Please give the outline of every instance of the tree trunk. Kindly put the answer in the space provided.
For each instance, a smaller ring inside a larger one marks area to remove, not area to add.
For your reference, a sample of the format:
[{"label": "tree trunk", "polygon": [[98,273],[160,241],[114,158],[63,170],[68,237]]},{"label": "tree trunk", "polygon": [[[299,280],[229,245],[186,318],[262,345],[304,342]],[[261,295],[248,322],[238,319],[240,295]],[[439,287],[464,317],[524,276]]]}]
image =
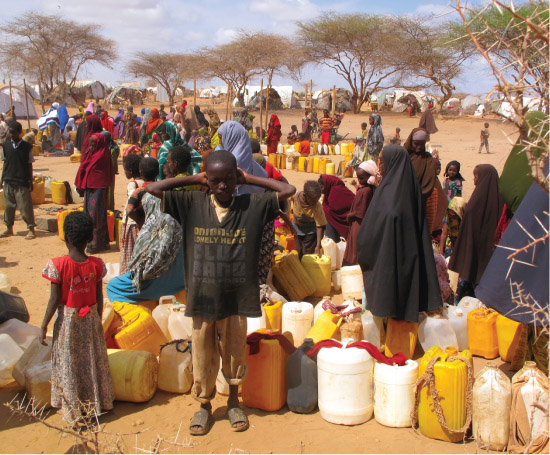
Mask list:
[{"label": "tree trunk", "polygon": [[243,108],[245,107],[244,95],[244,91],[239,91],[237,95],[238,100],[239,104],[240,107]]}]

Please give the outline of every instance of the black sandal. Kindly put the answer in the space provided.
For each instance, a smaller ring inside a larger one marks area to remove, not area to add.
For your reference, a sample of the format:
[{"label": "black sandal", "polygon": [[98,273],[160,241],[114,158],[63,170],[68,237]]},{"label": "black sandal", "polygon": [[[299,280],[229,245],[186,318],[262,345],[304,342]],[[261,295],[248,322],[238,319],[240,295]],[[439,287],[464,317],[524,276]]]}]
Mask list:
[{"label": "black sandal", "polygon": [[[243,410],[239,407],[234,407],[229,409],[228,410],[228,416],[232,431],[239,432],[246,431],[249,427],[249,422],[247,417]],[[237,425],[241,423],[243,425]]]},{"label": "black sandal", "polygon": [[[212,427],[214,421],[212,413],[202,407],[200,410],[195,413],[191,422],[189,426],[189,433],[194,436],[199,436],[206,435]],[[199,428],[193,428],[197,426]]]}]

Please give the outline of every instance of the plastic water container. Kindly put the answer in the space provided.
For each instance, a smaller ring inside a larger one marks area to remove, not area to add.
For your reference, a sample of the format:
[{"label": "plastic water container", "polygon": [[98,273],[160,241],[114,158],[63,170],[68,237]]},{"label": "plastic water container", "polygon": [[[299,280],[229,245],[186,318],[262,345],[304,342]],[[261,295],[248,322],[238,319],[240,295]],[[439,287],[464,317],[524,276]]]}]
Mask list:
[{"label": "plastic water container", "polygon": [[512,320],[500,314],[496,318],[496,326],[499,354],[502,360],[506,362],[511,362],[518,347],[520,341],[521,329],[522,324]]},{"label": "plastic water container", "polygon": [[284,149],[283,144],[279,143],[277,146],[277,153],[284,153]]},{"label": "plastic water container", "polygon": [[313,307],[311,303],[305,302],[288,302],[283,305],[282,314],[282,332],[289,332],[292,334],[295,347],[299,347],[302,343],[313,324]]},{"label": "plastic water container", "polygon": [[362,297],[364,284],[363,283],[363,278],[360,266],[358,264],[353,266],[347,266],[341,268],[341,277],[342,295],[346,298],[354,298],[360,300]]},{"label": "plastic water container", "polygon": [[322,312],[308,332],[306,338],[311,339],[316,343],[323,340],[335,338],[339,339],[340,337],[336,335],[342,323],[342,319],[339,314],[334,314],[329,310],[327,310]]},{"label": "plastic water container", "polygon": [[23,351],[10,335],[3,333],[0,336],[0,387],[7,385],[13,381],[12,370],[17,362],[23,354]]},{"label": "plastic water container", "polygon": [[52,193],[51,186],[53,179],[54,178],[49,177],[45,177],[44,179],[45,189],[45,193],[46,197],[50,197],[51,198]]},{"label": "plastic water container", "polygon": [[282,314],[283,302],[279,300],[270,300],[263,305],[263,310],[265,313],[266,330],[267,329],[280,332],[282,328]]},{"label": "plastic water container", "polygon": [[128,350],[108,349],[108,359],[114,390],[116,400],[134,402],[144,402],[150,400],[156,392],[158,381],[158,371],[159,367],[156,356],[147,351],[134,351]]},{"label": "plastic water container", "polygon": [[186,393],[190,390],[193,383],[192,364],[192,358],[188,341],[182,340],[175,340],[161,348],[159,360],[158,389],[174,393]]},{"label": "plastic water container", "polygon": [[318,320],[319,316],[325,311],[322,306],[325,301],[331,302],[330,301],[330,296],[324,296],[322,300],[317,303],[314,308],[314,323]]},{"label": "plastic water container", "polygon": [[[460,360],[447,361],[450,357],[458,355],[466,360],[472,367],[470,371],[473,371],[472,358],[469,351],[458,352],[456,348],[450,347],[443,350],[435,345],[427,351],[422,358],[419,365],[419,378],[425,373],[428,365],[434,356],[442,358],[434,364],[435,386],[438,393],[446,424],[452,430],[460,430],[466,422],[467,415],[466,411],[467,395],[468,367],[466,363]],[[424,385],[420,392],[420,398],[418,406],[418,419],[420,432],[428,437],[445,441],[454,442],[462,441],[465,435],[461,432],[447,432],[441,426],[436,415],[432,398],[427,391],[428,387]]]},{"label": "plastic water container", "polygon": [[338,144],[336,144],[334,149],[334,153],[337,155],[340,155],[341,149],[340,150],[340,145]]},{"label": "plastic water container", "polygon": [[443,313],[447,318],[453,329],[455,333],[458,345],[458,350],[461,351],[468,348],[468,340],[467,317],[467,313],[463,308],[453,305],[446,305],[444,308]]},{"label": "plastic water container", "polygon": [[387,331],[385,343],[385,355],[390,357],[400,352],[404,354],[407,359],[412,359],[415,349],[417,340],[418,328],[418,324],[413,322],[405,321],[398,321],[392,318],[388,318],[387,327]]},{"label": "plastic water container", "polygon": [[2,272],[0,272],[0,291],[7,293],[11,293],[12,285],[11,287],[11,282],[7,274]]},{"label": "plastic water container", "polygon": [[452,346],[458,349],[458,345],[457,338],[449,320],[439,315],[428,316],[419,323],[418,330],[418,340],[425,352],[430,348],[434,346],[445,347]]},{"label": "plastic water container", "polygon": [[287,157],[286,160],[286,164],[285,162],[286,169],[290,170],[294,170],[295,168],[295,162],[293,158]]},{"label": "plastic water container", "polygon": [[34,182],[32,192],[30,193],[32,202],[35,205],[43,204],[45,201],[45,186],[44,182],[40,181],[41,182]]},{"label": "plastic water container", "polygon": [[482,303],[478,298],[468,296],[461,299],[457,306],[464,309],[468,313],[473,310],[484,307]]},{"label": "plastic water container", "polygon": [[418,363],[413,360],[407,360],[406,365],[400,366],[395,364],[391,366],[381,363],[376,363],[374,369],[374,414],[376,421],[385,426],[392,427],[411,427],[411,413],[414,408],[414,387],[418,377]]},{"label": "plastic water container", "polygon": [[298,169],[296,169],[300,172],[306,172],[307,158],[305,157],[298,157]]},{"label": "plastic water container", "polygon": [[326,165],[326,174],[329,175],[335,175],[335,164],[331,162],[328,162]]},{"label": "plastic water container", "polygon": [[499,354],[498,340],[497,336],[496,323],[498,313],[491,309],[479,308],[468,313],[468,338],[470,351],[474,355],[483,357],[487,359],[495,359]]},{"label": "plastic water container", "polygon": [[[548,377],[537,368],[535,362],[527,361],[522,369],[515,374],[512,379],[512,387],[516,384],[524,382],[520,387],[520,398],[523,402],[529,422],[530,431],[530,435],[523,435],[528,439],[527,443],[544,433],[548,434],[548,421],[549,397],[548,393],[549,383]],[[522,414],[517,415],[513,415],[511,419],[511,431],[516,431],[517,422],[514,420]]]},{"label": "plastic water container", "polygon": [[365,349],[352,348],[346,349],[345,347],[349,340],[344,340],[344,347],[322,348],[317,355],[318,377],[318,405],[321,416],[330,423],[349,425],[361,424],[369,420],[373,414],[373,359]]},{"label": "plastic water container", "polygon": [[159,300],[159,305],[153,309],[152,314],[153,317],[161,329],[167,339],[172,339],[172,338],[168,329],[168,323],[171,312],[171,306],[176,303],[176,298],[172,294],[167,296],[162,296]]},{"label": "plastic water container", "polygon": [[365,310],[361,315],[361,320],[363,331],[363,335],[362,339],[368,341],[379,349],[381,348],[383,337],[384,339],[384,329],[383,322],[382,318],[375,318],[369,310]]},{"label": "plastic water container", "polygon": [[186,308],[185,305],[175,303],[172,307],[168,322],[168,330],[170,334],[170,340],[191,339],[192,335],[193,325],[192,318],[185,316],[184,312]]},{"label": "plastic water container", "polygon": [[53,204],[59,204],[63,205],[67,203],[66,198],[66,189],[65,185],[63,181],[54,181],[51,183],[52,199]]},{"label": "plastic water container", "polygon": [[306,172],[311,173],[315,172],[314,171],[314,159],[310,157],[307,161]]},{"label": "plastic water container", "polygon": [[25,378],[27,397],[32,400],[35,408],[40,409],[42,408],[47,409],[51,407],[51,383],[52,365],[50,360],[33,366],[28,369],[25,374]]},{"label": "plastic water container", "polygon": [[325,255],[319,256],[315,254],[307,254],[302,257],[301,263],[310,277],[316,288],[315,292],[312,295],[316,297],[321,297],[330,293],[331,287],[331,258]]},{"label": "plastic water container", "polygon": [[331,270],[336,270],[338,263],[338,250],[336,242],[332,239],[326,236],[324,236],[321,241],[321,246],[323,250],[324,255],[330,258],[331,262]]},{"label": "plastic water container", "polygon": [[35,338],[28,348],[24,352],[13,368],[12,376],[18,383],[20,385],[24,387],[26,385],[25,374],[27,370],[37,365],[50,360],[52,348],[52,337],[46,337],[47,347],[41,344],[38,338]]},{"label": "plastic water container", "polygon": [[261,313],[262,313],[260,317],[248,317],[247,320],[247,335],[255,331],[262,329],[266,329],[266,318],[265,311],[263,305],[261,307]]},{"label": "plastic water container", "polygon": [[[259,342],[259,352],[253,355],[250,354],[250,346],[247,344],[246,353],[246,363],[248,371],[247,377],[243,380],[242,393],[243,404],[248,407],[256,408],[268,411],[276,411],[280,409],[285,405],[287,392],[286,379],[286,363],[289,356],[286,351],[282,348],[278,340],[274,339],[270,340],[266,339]],[[285,337],[292,341],[292,335],[288,333],[284,333]]]},{"label": "plastic water container", "polygon": [[511,387],[510,379],[498,369],[496,364],[489,361],[476,377],[473,389],[473,406],[472,425],[473,435],[479,448],[483,450],[502,451],[507,447],[509,437],[510,425]]},{"label": "plastic water container", "polygon": [[4,333],[10,335],[13,340],[19,345],[21,349],[26,350],[36,337],[37,338],[40,334],[40,329],[37,327],[23,322],[17,319],[10,319],[0,325],[0,334]]},{"label": "plastic water container", "polygon": [[72,199],[73,199],[73,203],[78,204],[83,203],[84,199],[78,192],[75,186],[74,185],[71,189]]},{"label": "plastic water container", "polygon": [[340,241],[341,242],[336,243],[337,248],[338,252],[337,268],[339,271],[342,267],[344,257],[346,248],[346,240],[342,237],[341,236]]},{"label": "plastic water container", "polygon": [[314,343],[312,339],[306,338],[303,343],[287,360],[286,370],[287,386],[287,405],[292,412],[299,413],[310,413],[316,408],[318,396],[317,366],[315,361],[305,354],[314,347]]},{"label": "plastic water container", "polygon": [[161,329],[148,311],[136,305],[129,304],[123,305],[117,303],[113,303],[114,310],[122,317],[122,324],[116,332],[114,336],[115,343],[119,348],[123,349],[139,351],[148,351],[157,356],[160,351],[160,346],[168,342]]}]

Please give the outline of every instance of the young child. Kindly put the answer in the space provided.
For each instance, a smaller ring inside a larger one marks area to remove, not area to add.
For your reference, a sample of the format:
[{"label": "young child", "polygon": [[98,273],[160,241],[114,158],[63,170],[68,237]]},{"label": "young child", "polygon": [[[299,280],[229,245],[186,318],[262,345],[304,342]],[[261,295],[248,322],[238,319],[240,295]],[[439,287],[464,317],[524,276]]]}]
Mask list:
[{"label": "young child", "polygon": [[[229,421],[233,431],[245,431],[249,426],[248,418],[239,406],[238,388],[246,374],[245,356],[246,350],[246,317],[260,317],[258,274],[259,254],[264,226],[278,215],[280,201],[285,201],[295,193],[295,188],[285,183],[250,175],[237,168],[236,158],[229,152],[221,149],[209,155],[205,164],[206,172],[187,177],[170,179],[150,184],[145,191],[163,199],[164,210],[180,222],[183,230],[187,295],[186,316],[193,317],[193,369],[194,383],[191,394],[202,404],[189,425],[191,435],[205,435],[213,424],[211,400],[214,396],[220,356],[222,360],[222,371],[231,388],[227,404]],[[234,196],[236,184],[256,185],[272,191]],[[178,187],[201,184],[208,183],[212,194],[194,191],[167,191]]]},{"label": "young child", "polygon": [[352,156],[352,160],[346,163],[344,168],[342,172],[342,177],[344,177],[348,168],[351,167],[356,168],[365,158],[365,141],[364,136],[357,136],[355,140],[355,144],[354,151]]},{"label": "young child", "polygon": [[329,144],[330,136],[334,127],[334,121],[330,115],[328,110],[323,110],[323,117],[319,121],[319,126],[321,129],[321,141],[322,145]]},{"label": "young child", "polygon": [[[189,166],[191,163],[191,148],[185,145],[179,145],[174,147],[168,152],[167,159],[170,175],[174,177],[182,177],[189,176]],[[188,185],[185,189],[189,191],[196,191],[199,189],[197,185]],[[180,190],[184,187],[179,188],[174,188],[174,190]]]},{"label": "young child", "polygon": [[298,139],[298,130],[296,125],[291,125],[291,130],[289,134],[287,136],[287,142],[289,145],[293,145]]},{"label": "young child", "polygon": [[102,259],[85,255],[86,245],[93,239],[93,219],[85,212],[73,211],[65,218],[63,226],[68,255],[51,259],[42,272],[42,276],[51,282],[51,291],[41,328],[39,340],[43,345],[47,345],[46,340],[47,326],[57,310],[57,316],[53,330],[51,390],[51,403],[53,407],[62,409],[63,419],[77,427],[83,412],[89,411],[83,406],[90,406],[98,414],[113,408],[114,394],[101,319],[103,304],[102,279],[107,272]]},{"label": "young child", "polygon": [[300,141],[299,152],[301,157],[302,156],[309,156],[310,152],[310,145],[311,147],[310,141],[306,139],[306,135],[304,133],[300,133],[298,136],[298,141]]},{"label": "young child", "polygon": [[485,122],[487,123],[484,123],[484,129],[481,130],[480,135],[480,142],[479,152],[481,155],[483,147],[485,147],[487,154],[490,154],[489,149],[489,145],[488,141],[490,133],[489,130],[489,123]]},{"label": "young child", "polygon": [[455,160],[448,162],[444,175],[445,178],[443,184],[443,189],[449,201],[455,197],[462,197],[462,182],[465,180],[460,173],[460,163]]},{"label": "young child", "polygon": [[[134,220],[130,219],[124,210],[123,215],[120,249],[120,274],[123,275],[128,271],[128,263],[132,255],[139,230]],[[127,194],[128,198],[143,185],[144,181],[141,177],[140,168],[140,163],[142,159],[141,155],[132,154],[123,157],[123,167],[126,178],[130,181],[127,186]]]},{"label": "young child", "polygon": [[400,131],[400,127],[396,127],[395,132],[392,138],[390,139],[390,143],[398,145],[401,145]]},{"label": "young child", "polygon": [[368,132],[368,124],[366,122],[362,122],[360,126],[361,130],[361,135],[364,137],[366,137]]},{"label": "young child", "polygon": [[72,154],[74,153],[74,139],[72,139],[72,134],[70,133],[74,133],[74,132],[71,126],[67,126],[66,130],[68,134],[66,143],[64,149],[67,153]]},{"label": "young child", "polygon": [[149,157],[143,157],[139,164],[140,175],[143,182],[141,186],[135,190],[128,199],[125,212],[128,217],[136,222],[138,229],[141,229],[145,220],[145,214],[142,206],[141,205],[141,198],[144,193],[142,190],[146,188],[150,184],[155,181],[159,171],[159,163],[155,158]]},{"label": "young child", "polygon": [[170,168],[168,162],[165,162],[163,165],[162,169],[163,175],[163,179],[172,178],[176,176],[170,171]]},{"label": "young child", "polygon": [[317,181],[310,180],[305,182],[303,190],[291,198],[291,205],[293,216],[293,226],[296,232],[296,247],[300,260],[304,254],[320,254],[321,243],[327,222],[322,206],[319,200],[321,196],[321,188]]},{"label": "young child", "polygon": [[22,127],[21,123],[13,121],[8,123],[8,133],[10,137],[2,143],[2,150],[0,157],[4,163],[0,183],[0,190],[3,186],[5,206],[4,213],[4,222],[6,229],[0,234],[0,238],[14,235],[13,229],[16,207],[20,212],[22,217],[28,228],[28,232],[25,239],[30,240],[36,237],[34,230],[35,226],[32,200],[30,194],[33,189],[33,164],[34,160],[31,144],[21,139]]}]

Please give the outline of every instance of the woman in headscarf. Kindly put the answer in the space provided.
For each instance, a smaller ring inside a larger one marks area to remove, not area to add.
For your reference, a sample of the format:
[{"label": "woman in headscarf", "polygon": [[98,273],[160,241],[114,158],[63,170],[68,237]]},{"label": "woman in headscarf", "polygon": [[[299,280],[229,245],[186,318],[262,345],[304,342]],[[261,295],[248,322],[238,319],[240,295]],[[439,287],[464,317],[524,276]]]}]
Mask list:
[{"label": "woman in headscarf", "polygon": [[135,145],[139,144],[139,132],[137,127],[137,123],[135,114],[127,121],[127,126],[126,133],[124,137],[124,143],[127,144]]},{"label": "woman in headscarf", "polygon": [[[220,144],[216,149],[220,149],[227,150],[235,156],[237,162],[237,166],[246,172],[255,176],[266,178],[268,177],[267,173],[254,159],[250,139],[247,132],[240,123],[233,121],[227,121],[222,124],[218,130],[220,140]],[[264,225],[260,252],[259,267],[259,284],[265,284],[271,266],[274,244],[275,227],[273,222],[269,222]],[[234,195],[240,195],[258,192],[264,192],[263,188],[250,185],[237,185]]]},{"label": "woman in headscarf", "polygon": [[112,138],[111,134],[105,130],[100,133],[106,138],[107,145],[110,151],[113,167],[113,179],[111,185],[109,186],[108,205],[108,210],[114,211],[114,198],[115,182],[116,180],[115,175],[118,174],[118,159],[120,151],[119,147],[115,141]]},{"label": "woman in headscarf", "polygon": [[343,262],[344,266],[358,265],[357,252],[357,236],[361,225],[374,194],[375,190],[379,183],[381,178],[377,165],[373,160],[368,160],[360,163],[356,169],[356,173],[359,184],[358,188],[348,214],[347,219],[350,226],[346,242],[346,247]]},{"label": "woman in headscarf", "polygon": [[196,115],[198,123],[200,128],[209,128],[210,125],[205,116],[201,111],[199,106],[194,106],[195,115]]},{"label": "woman in headscarf", "polygon": [[[75,180],[75,184],[79,193],[84,195],[84,211],[90,215],[94,221],[93,240],[88,245],[86,250],[88,254],[94,254],[109,249],[109,238],[107,218],[108,190],[113,181],[113,166],[111,154],[105,136],[98,132],[89,135],[85,144],[87,149],[85,153]],[[93,121],[100,121],[97,116],[91,115]],[[88,132],[93,131],[89,124]]]},{"label": "woman in headscarf", "polygon": [[82,104],[81,103],[78,107],[79,112],[78,117],[81,121],[83,121],[85,117],[85,113],[84,108]]},{"label": "woman in headscarf", "polygon": [[[201,128],[198,132],[198,136],[195,142],[195,149],[201,156],[201,164],[204,163],[209,154],[212,152],[213,148],[211,143],[211,139],[208,134],[208,130],[205,128]],[[202,164],[201,169],[202,171]]]},{"label": "woman in headscarf", "polygon": [[318,182],[320,186],[323,197],[322,207],[327,221],[325,235],[333,240],[334,242],[339,243],[341,237],[347,239],[349,228],[347,217],[355,196],[353,192],[348,189],[340,178],[324,174],[319,177]]},{"label": "woman in headscarf", "polygon": [[432,111],[429,106],[423,113],[420,119],[419,123],[419,127],[427,131],[428,134],[434,134],[438,132],[438,128],[436,126]]},{"label": "woman in headscarf", "polygon": [[181,138],[177,132],[177,125],[172,121],[166,121],[165,126],[166,134],[168,135],[168,139],[164,141],[158,153],[159,170],[159,174],[158,179],[162,181],[163,175],[162,169],[167,160],[168,153],[174,146],[179,145],[184,145],[185,141]]},{"label": "woman in headscarf", "polygon": [[[100,118],[96,116],[92,114],[93,115],[87,115],[85,120],[86,126],[86,131],[83,139],[82,144],[81,152],[82,156],[80,168],[82,168],[82,164],[88,155],[89,149],[89,140],[93,134],[98,133],[102,133],[103,129]],[[79,174],[82,169],[79,169]]]},{"label": "woman in headscarf", "polygon": [[480,281],[484,271],[495,249],[495,234],[503,208],[503,201],[499,191],[497,170],[491,164],[482,164],[475,167],[473,172],[475,188],[465,209],[458,236],[449,263],[449,269],[458,273],[461,280],[463,280],[462,293],[458,296],[459,301],[464,295],[475,294],[474,289]]},{"label": "woman in headscarf", "polygon": [[85,112],[89,112],[91,114],[95,115],[95,104],[94,102],[90,102],[85,110]]},{"label": "woman in headscarf", "polygon": [[429,231],[422,207],[422,195],[412,163],[405,149],[397,145],[388,145],[382,150],[381,161],[382,180],[375,192],[357,236],[357,257],[362,270],[366,295],[370,311],[377,317],[387,317],[417,323],[419,312],[433,310],[442,306],[441,296]]},{"label": "woman in headscarf", "polygon": [[88,113],[90,112],[85,112],[84,120],[79,123],[76,133],[76,137],[74,145],[75,145],[75,149],[79,151],[80,152],[82,152],[83,143],[87,133],[87,119],[91,114]]},{"label": "woman in headscarf", "polygon": [[466,204],[464,198],[456,196],[449,203],[445,218],[439,246],[440,254],[449,257],[454,249],[458,235]]},{"label": "woman in headscarf", "polygon": [[414,128],[405,142],[404,147],[407,151],[412,162],[421,190],[425,212],[430,232],[434,232],[442,230],[443,220],[448,204],[448,200],[436,175],[435,163],[431,154],[425,150],[425,146],[429,136],[425,129],[418,128]]},{"label": "woman in headscarf", "polygon": [[381,126],[382,122],[381,116],[377,114],[371,114],[369,117],[370,128],[368,132],[367,139],[367,159],[371,159],[378,164],[380,151],[381,151],[384,144],[384,138],[383,131]]},{"label": "woman in headscarf", "polygon": [[112,137],[114,129],[114,124],[112,119],[109,116],[107,111],[103,111],[101,115],[101,121],[103,129],[111,134]]},{"label": "woman in headscarf", "polygon": [[272,154],[277,152],[277,147],[280,140],[282,134],[281,131],[281,124],[279,120],[277,115],[273,114],[272,115],[269,123],[266,141],[268,155]]},{"label": "woman in headscarf", "polygon": [[51,106],[50,109],[37,120],[37,127],[42,131],[47,131],[47,137],[51,144],[55,148],[61,148],[61,140],[60,121],[58,111],[59,107],[59,103],[54,102]]},{"label": "woman in headscarf", "polygon": [[163,120],[161,119],[159,110],[156,107],[151,110],[151,115],[145,127],[145,139],[142,143],[146,143],[151,140],[153,133],[157,132],[163,123]]},{"label": "woman in headscarf", "polygon": [[113,139],[118,139],[123,137],[124,125],[124,108],[119,108],[118,112],[113,121]]},{"label": "woman in headscarf", "polygon": [[[141,112],[142,116],[139,132],[139,142],[142,146],[147,143],[150,139],[151,138],[146,138],[146,131],[147,125],[152,115],[152,111],[151,108],[142,108]],[[159,119],[160,117],[160,112],[159,114]]]}]

